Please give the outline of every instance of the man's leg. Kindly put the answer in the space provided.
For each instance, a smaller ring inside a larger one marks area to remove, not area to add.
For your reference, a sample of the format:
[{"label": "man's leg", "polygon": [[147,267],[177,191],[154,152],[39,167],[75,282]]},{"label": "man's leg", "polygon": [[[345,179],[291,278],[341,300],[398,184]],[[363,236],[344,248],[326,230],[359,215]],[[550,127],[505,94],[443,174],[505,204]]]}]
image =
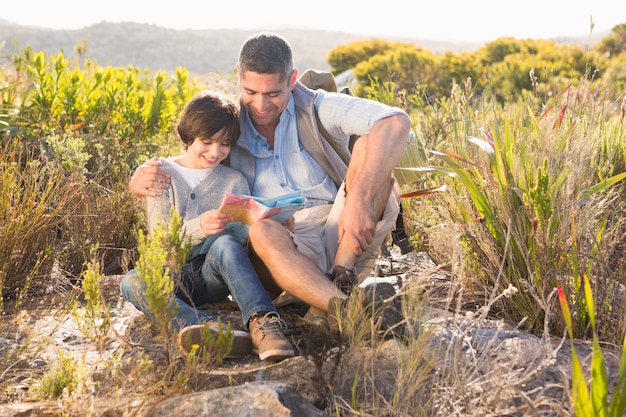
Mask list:
[{"label": "man's leg", "polygon": [[[366,137],[361,137],[354,145],[350,162],[346,176],[345,183],[345,191],[346,195],[350,192],[352,183],[359,175],[365,161]],[[394,181],[390,176],[390,180],[384,183],[380,189],[375,193],[375,197],[371,203],[373,216],[376,221],[381,219],[389,198]],[[355,264],[357,257],[347,243],[339,242],[339,244],[336,255],[334,259],[333,266],[342,266],[348,268],[353,268]]]},{"label": "man's leg", "polygon": [[230,294],[238,305],[243,317],[243,323],[246,329],[253,314],[262,312],[266,313],[270,312],[277,313],[270,297],[264,289],[244,247],[234,236],[226,234],[218,237],[209,248],[202,266],[202,276],[205,290],[198,299],[198,303],[216,302],[224,299]]},{"label": "man's leg", "polygon": [[[327,324],[332,332],[342,332],[341,324],[348,305],[348,296],[339,290],[335,284],[329,280],[316,263],[307,256],[299,252],[293,242],[289,233],[282,225],[270,220],[256,223],[250,227],[250,240],[252,257],[259,261],[264,263],[272,277],[272,283],[311,306],[307,315],[312,322],[321,324],[320,320]],[[369,309],[370,314],[381,315],[386,330],[400,321],[397,308],[388,308],[386,299],[395,294],[395,290],[390,283],[382,283],[365,287],[358,297],[363,306]]]},{"label": "man's leg", "polygon": [[365,136],[356,141],[346,180],[345,187],[340,189],[327,221],[327,237],[326,246],[328,251],[327,255],[330,259],[334,259],[332,266],[333,275],[337,280],[337,284],[341,287],[348,287],[361,281],[367,277],[373,268],[384,242],[396,223],[399,210],[400,189],[392,176],[376,194],[377,198],[372,201],[372,211],[377,221],[374,239],[368,249],[358,257],[352,251],[347,243],[337,243],[337,236],[338,220],[343,208],[345,197],[353,180],[359,173],[364,161]]},{"label": "man's leg", "polygon": [[259,259],[265,266],[267,270],[271,275],[271,282],[268,275],[263,276],[263,271],[257,268],[257,272],[265,285],[275,285],[309,305],[314,306],[324,311],[328,309],[329,300],[333,297],[346,298],[347,296],[337,289],[315,262],[299,252],[296,248],[288,231],[279,223],[272,221],[262,221],[254,224],[250,227],[249,235],[251,248],[253,252],[252,258],[258,257],[256,265]]},{"label": "man's leg", "polygon": [[238,305],[242,313],[244,326],[250,331],[252,346],[261,360],[281,360],[295,355],[293,347],[284,334],[286,326],[264,288],[250,261],[248,252],[233,235],[224,235],[217,238],[209,248],[202,270],[206,291],[208,298],[213,293],[219,294],[223,292],[230,293]]}]

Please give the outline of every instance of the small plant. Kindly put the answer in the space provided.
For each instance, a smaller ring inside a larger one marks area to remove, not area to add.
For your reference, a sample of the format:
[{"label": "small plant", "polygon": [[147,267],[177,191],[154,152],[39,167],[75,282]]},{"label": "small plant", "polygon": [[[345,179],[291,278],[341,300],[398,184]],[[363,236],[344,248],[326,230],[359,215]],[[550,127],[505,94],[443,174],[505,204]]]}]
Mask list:
[{"label": "small plant", "polygon": [[[107,340],[106,340],[110,327],[110,308],[103,300],[99,285],[104,276],[100,271],[100,264],[94,258],[83,275],[81,286],[82,286],[85,303],[84,309],[79,307],[76,299],[72,304],[71,313],[75,320],[79,329],[83,335],[95,343],[100,352],[105,348]],[[92,256],[94,256],[98,249],[96,245],[92,250]]]},{"label": "small plant", "polygon": [[[172,321],[177,312],[177,307],[174,301],[174,280],[171,275],[168,260],[171,251],[181,249],[168,246],[168,233],[164,224],[160,224],[151,231],[150,236],[146,236],[142,230],[139,231],[139,244],[138,248],[139,258],[136,264],[138,287],[145,286],[144,294],[147,306],[154,320],[158,325],[162,339],[165,345],[169,347],[172,336]],[[176,222],[176,212],[172,222]]]},{"label": "small plant", "polygon": [[572,399],[577,417],[621,417],[626,409],[626,336],[622,344],[621,362],[617,384],[609,400],[609,386],[606,367],[596,330],[594,302],[589,278],[584,274],[584,295],[587,311],[593,334],[593,348],[589,384],[586,382],[581,364],[575,349],[573,325],[568,303],[565,293],[562,288],[558,286],[558,296],[564,319],[570,338],[572,357]]},{"label": "small plant", "polygon": [[23,151],[21,142],[16,139],[11,141],[2,147],[0,159],[0,216],[3,220],[0,224],[0,282],[2,286],[2,294],[5,298],[18,299],[27,292],[33,293],[44,292],[52,286],[58,289],[65,283],[61,277],[57,283],[51,280],[51,272],[54,260],[54,250],[57,242],[56,235],[59,225],[74,214],[72,202],[80,193],[82,179],[63,170],[56,164],[47,162],[31,152]]},{"label": "small plant", "polygon": [[42,377],[38,384],[34,385],[30,391],[31,395],[35,398],[40,399],[57,399],[61,397],[65,391],[69,394],[76,389],[78,382],[78,377],[79,373],[78,366],[74,359],[61,350],[56,361]]}]

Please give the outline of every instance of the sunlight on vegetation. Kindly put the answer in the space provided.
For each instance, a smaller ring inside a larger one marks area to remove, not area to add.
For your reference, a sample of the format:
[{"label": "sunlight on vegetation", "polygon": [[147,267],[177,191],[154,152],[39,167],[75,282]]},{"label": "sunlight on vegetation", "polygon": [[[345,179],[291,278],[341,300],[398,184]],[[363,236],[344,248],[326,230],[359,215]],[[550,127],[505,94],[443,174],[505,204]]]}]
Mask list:
[{"label": "sunlight on vegetation", "polygon": [[[377,40],[360,41],[332,49],[327,58],[335,74],[352,69],[352,89],[357,95],[404,108],[415,127],[395,175],[402,187],[405,226],[412,244],[438,261],[452,279],[437,285],[414,278],[401,291],[405,324],[400,353],[389,375],[379,370],[376,353],[388,347],[373,321],[363,320],[363,312],[353,308],[343,324],[350,329],[337,349],[310,359],[316,368],[316,389],[326,410],[336,416],[483,415],[554,412],[559,415],[620,416],[626,407],[626,97],[626,23],[594,47],[561,46],[549,41],[500,38],[473,52],[436,54],[412,44]],[[103,278],[136,268],[146,288],[147,301],[153,316],[164,370],[146,350],[128,359],[133,340],[119,340],[118,350],[92,367],[61,349],[46,371],[33,376],[32,398],[67,400],[85,394],[104,397],[118,391],[142,396],[175,394],[210,388],[208,374],[230,348],[233,336],[228,324],[218,339],[207,331],[207,358],[194,351],[184,358],[173,350],[173,292],[190,247],[182,241],[180,217],[148,235],[141,203],[128,192],[128,182],[136,167],[154,155],[167,156],[181,152],[173,126],[185,103],[203,86],[181,67],[173,73],[101,66],[87,57],[79,63],[67,59],[62,52],[50,55],[27,48],[5,55],[0,72],[0,304],[5,313],[0,319],[0,332],[14,332],[22,345],[13,351],[0,347],[3,387],[25,358],[37,357],[45,341],[34,342],[20,306],[29,296],[73,291],[68,313],[100,354],[119,336],[110,325],[110,306],[99,288]],[[572,352],[571,386],[560,386],[563,395],[547,396],[554,387],[532,387],[536,371],[509,364],[497,331],[486,338],[491,353],[475,355],[476,334],[467,330],[467,322],[489,318],[547,340],[568,335]],[[589,373],[574,347],[577,340],[592,342],[593,350]],[[449,343],[432,346],[437,326],[419,323],[429,316],[441,325],[437,337]],[[619,369],[609,369],[608,352],[621,355]],[[363,350],[370,355],[358,364],[354,361]],[[384,373],[385,387],[372,383]],[[450,314],[436,317],[433,308]]]}]

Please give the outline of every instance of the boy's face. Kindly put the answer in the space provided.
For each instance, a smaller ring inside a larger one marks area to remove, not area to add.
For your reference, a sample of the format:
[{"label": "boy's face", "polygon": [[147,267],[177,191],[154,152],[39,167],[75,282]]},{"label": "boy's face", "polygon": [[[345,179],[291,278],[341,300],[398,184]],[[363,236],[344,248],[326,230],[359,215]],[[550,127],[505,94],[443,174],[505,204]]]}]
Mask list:
[{"label": "boy's face", "polygon": [[183,165],[188,168],[197,169],[214,168],[221,162],[228,157],[231,147],[229,142],[220,137],[219,133],[215,138],[206,139],[196,138],[188,147],[182,159]]}]

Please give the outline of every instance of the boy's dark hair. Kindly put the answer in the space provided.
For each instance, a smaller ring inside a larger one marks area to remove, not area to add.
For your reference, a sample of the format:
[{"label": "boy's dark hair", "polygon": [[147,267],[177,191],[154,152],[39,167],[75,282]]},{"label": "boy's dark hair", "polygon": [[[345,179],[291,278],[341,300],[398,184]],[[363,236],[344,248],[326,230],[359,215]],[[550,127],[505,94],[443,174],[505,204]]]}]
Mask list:
[{"label": "boy's dark hair", "polygon": [[196,138],[217,140],[229,143],[231,147],[235,144],[240,135],[239,112],[239,108],[235,101],[222,94],[208,90],[204,90],[196,95],[188,102],[183,111],[177,126],[177,131],[181,140],[185,145],[185,149],[194,142]]},{"label": "boy's dark hair", "polygon": [[245,41],[240,50],[238,63],[240,72],[244,72],[249,71],[264,74],[281,74],[281,82],[290,77],[294,68],[292,49],[288,41],[281,36],[277,34],[269,32],[263,32],[251,36]]}]

